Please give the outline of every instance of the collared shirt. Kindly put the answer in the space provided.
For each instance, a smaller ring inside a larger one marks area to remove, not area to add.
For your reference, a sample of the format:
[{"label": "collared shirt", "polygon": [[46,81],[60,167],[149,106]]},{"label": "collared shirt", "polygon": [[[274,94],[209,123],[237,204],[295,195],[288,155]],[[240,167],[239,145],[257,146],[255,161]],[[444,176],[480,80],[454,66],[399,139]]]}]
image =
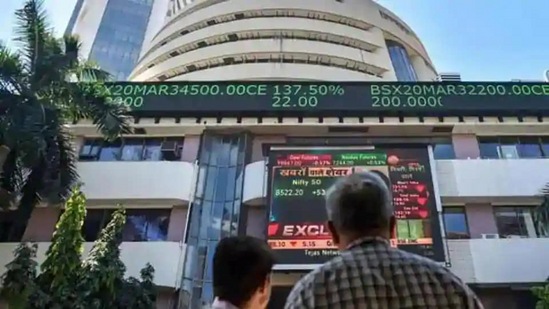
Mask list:
[{"label": "collared shirt", "polygon": [[238,309],[238,308],[229,302],[221,300],[220,299],[216,297],[211,307],[211,309]]},{"label": "collared shirt", "polygon": [[285,309],[436,309],[483,309],[482,305],[473,292],[457,277],[447,269],[428,259],[390,247],[388,241],[381,238],[371,237],[366,237],[353,242],[341,255],[324,264],[304,277],[295,285],[286,302]]}]

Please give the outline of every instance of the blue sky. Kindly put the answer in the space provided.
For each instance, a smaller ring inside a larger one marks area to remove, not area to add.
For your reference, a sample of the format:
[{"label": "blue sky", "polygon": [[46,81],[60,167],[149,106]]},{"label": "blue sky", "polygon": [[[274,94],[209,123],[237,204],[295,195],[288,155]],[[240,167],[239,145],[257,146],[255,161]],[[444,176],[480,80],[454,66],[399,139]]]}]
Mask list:
[{"label": "blue sky", "polygon": [[[377,1],[398,15],[411,26],[422,40],[439,72],[460,72],[464,80],[492,81],[497,80],[508,81],[515,78],[540,80],[544,70],[549,69],[549,0],[379,0]],[[51,22],[59,34],[64,31],[76,0],[45,0]],[[23,0],[0,0],[2,4],[0,15],[0,40],[9,41],[13,24],[13,11],[20,6]]]}]

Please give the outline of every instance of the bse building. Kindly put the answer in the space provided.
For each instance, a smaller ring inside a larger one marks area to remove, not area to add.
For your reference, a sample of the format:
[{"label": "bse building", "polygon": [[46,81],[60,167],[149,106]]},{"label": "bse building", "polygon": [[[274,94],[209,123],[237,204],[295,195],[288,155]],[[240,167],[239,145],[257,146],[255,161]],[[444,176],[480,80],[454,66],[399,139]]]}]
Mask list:
[{"label": "bse building", "polygon": [[[92,123],[82,122],[72,125],[80,155],[79,170],[89,202],[84,232],[87,241],[93,241],[111,210],[120,202],[129,210],[121,256],[132,276],[148,261],[155,267],[159,308],[201,308],[213,300],[211,263],[215,245],[223,236],[247,234],[266,239],[278,255],[271,308],[281,308],[289,289],[301,275],[336,254],[325,230],[323,200],[326,188],[336,177],[360,170],[374,170],[392,187],[398,223],[392,245],[427,256],[445,265],[477,292],[487,308],[531,308],[533,302],[529,288],[549,278],[549,242],[537,214],[540,191],[549,180],[549,124],[549,84],[536,84],[436,82],[437,73],[425,48],[412,29],[398,17],[372,0],[262,0],[218,0],[186,1],[171,1],[169,16],[162,28],[147,45],[128,82],[112,85],[110,92],[112,101],[132,108],[134,134],[111,144],[101,141]],[[25,235],[40,242],[45,251],[60,210],[52,207],[35,209]],[[2,261],[8,261],[15,243],[0,244]]]}]

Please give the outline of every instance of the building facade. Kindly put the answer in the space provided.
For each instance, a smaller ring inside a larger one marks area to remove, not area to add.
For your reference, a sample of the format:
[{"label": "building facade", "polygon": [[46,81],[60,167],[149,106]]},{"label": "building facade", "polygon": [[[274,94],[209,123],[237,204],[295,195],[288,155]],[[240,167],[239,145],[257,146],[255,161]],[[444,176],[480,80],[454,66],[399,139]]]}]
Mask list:
[{"label": "building facade", "polygon": [[168,0],[78,0],[68,24],[66,33],[78,35],[82,43],[81,56],[94,62],[107,71],[117,80],[126,80],[138,61],[141,49],[154,35],[164,21]]},{"label": "building facade", "polygon": [[351,81],[430,81],[436,79],[436,72],[423,45],[412,29],[395,15],[372,1],[337,0],[323,0],[319,2],[297,1],[195,1],[173,0],[170,5],[169,18],[145,51],[130,78],[135,81],[192,80],[287,79]]},{"label": "building facade", "polygon": [[[88,214],[83,232],[87,241],[93,241],[111,209],[121,202],[129,210],[121,255],[129,275],[135,275],[147,261],[156,269],[155,283],[159,286],[158,308],[201,308],[212,300],[211,263],[215,245],[223,236],[244,234],[265,238],[267,233],[269,188],[267,160],[269,146],[277,144],[319,146],[420,144],[432,146],[433,179],[441,208],[437,214],[443,226],[443,241],[448,267],[478,292],[487,308],[531,308],[530,286],[549,277],[549,240],[539,237],[532,211],[539,202],[538,192],[549,180],[549,126],[537,117],[402,117],[394,116],[364,117],[360,115],[339,117],[196,117],[191,116],[139,117],[133,125],[139,133],[111,143],[101,141],[92,123],[83,121],[71,126],[80,156],[79,171],[88,200]],[[302,81],[434,81],[437,74],[423,45],[411,29],[395,15],[372,1],[356,0],[275,1],[207,0],[201,1],[172,1],[168,20],[149,44],[131,75],[133,81],[287,80]],[[61,209],[41,207],[34,210],[24,237],[39,242],[39,260],[43,257]],[[285,270],[273,274],[274,291],[271,308],[281,308],[288,291],[304,272]],[[17,240],[1,238],[0,256],[1,266],[10,259]]]}]

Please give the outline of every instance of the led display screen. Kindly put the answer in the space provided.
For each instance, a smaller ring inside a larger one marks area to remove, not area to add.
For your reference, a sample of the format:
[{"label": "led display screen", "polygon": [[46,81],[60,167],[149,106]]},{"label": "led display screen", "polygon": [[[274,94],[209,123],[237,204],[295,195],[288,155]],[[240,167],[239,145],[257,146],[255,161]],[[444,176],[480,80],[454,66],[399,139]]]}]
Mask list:
[{"label": "led display screen", "polygon": [[270,246],[275,252],[280,265],[311,265],[323,263],[338,254],[326,226],[325,193],[337,178],[356,172],[369,171],[377,173],[387,184],[392,191],[397,225],[391,244],[404,250],[425,256],[437,261],[445,261],[445,256],[430,165],[429,152],[426,146],[394,148],[372,147],[336,147],[293,148],[280,146],[271,148],[269,155],[269,222],[267,228],[267,239]]},{"label": "led display screen", "polygon": [[350,115],[354,116],[387,115],[435,116],[454,115],[488,116],[515,115],[549,115],[549,83],[491,83],[471,82],[453,83],[349,82],[309,82],[236,81],[232,82],[152,82],[144,83],[122,82],[107,84],[106,89],[109,102],[125,106],[139,114],[155,113],[156,116],[163,114],[186,116],[230,115],[235,116],[303,116]]}]

